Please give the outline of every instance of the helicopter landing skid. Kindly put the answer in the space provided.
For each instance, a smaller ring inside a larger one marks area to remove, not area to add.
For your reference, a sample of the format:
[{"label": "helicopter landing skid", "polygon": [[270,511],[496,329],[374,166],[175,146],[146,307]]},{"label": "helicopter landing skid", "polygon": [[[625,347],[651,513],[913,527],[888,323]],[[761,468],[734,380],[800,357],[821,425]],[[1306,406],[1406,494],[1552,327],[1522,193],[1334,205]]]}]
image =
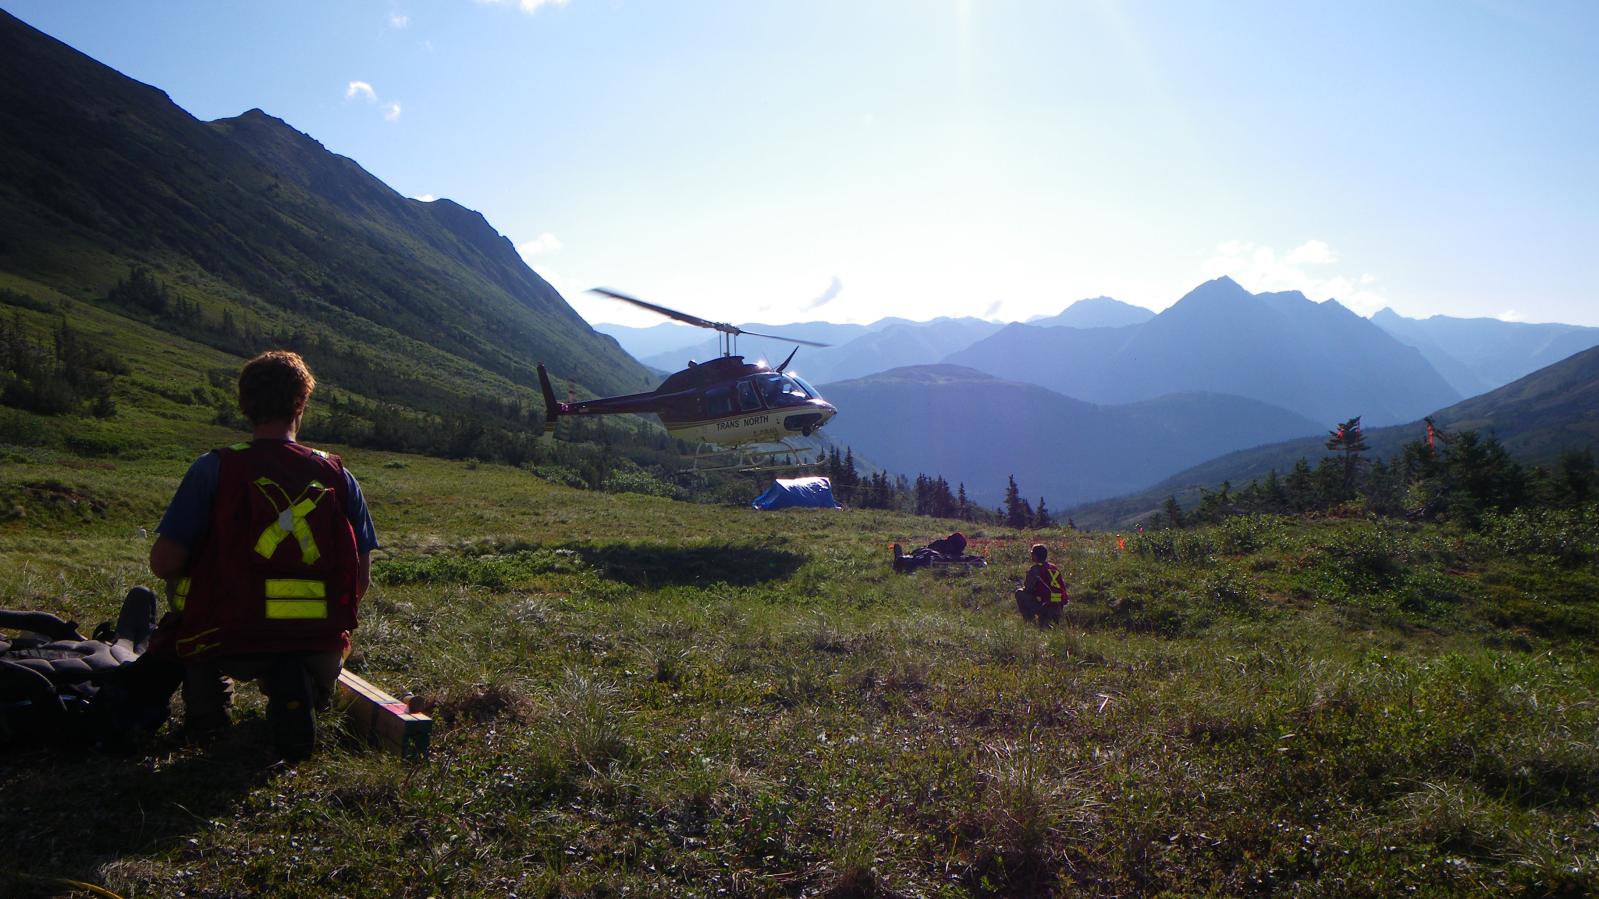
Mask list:
[{"label": "helicopter landing skid", "polygon": [[[761,448],[749,447],[732,450],[709,448],[703,444],[694,457],[691,471],[703,473],[726,471],[738,471],[744,473],[756,473],[770,471],[785,471],[808,467],[818,464],[820,460],[820,451],[818,447],[806,446],[793,446],[785,443]],[[778,462],[771,461],[784,456],[794,457],[794,461]],[[815,453],[817,459],[805,459],[806,455]]]}]

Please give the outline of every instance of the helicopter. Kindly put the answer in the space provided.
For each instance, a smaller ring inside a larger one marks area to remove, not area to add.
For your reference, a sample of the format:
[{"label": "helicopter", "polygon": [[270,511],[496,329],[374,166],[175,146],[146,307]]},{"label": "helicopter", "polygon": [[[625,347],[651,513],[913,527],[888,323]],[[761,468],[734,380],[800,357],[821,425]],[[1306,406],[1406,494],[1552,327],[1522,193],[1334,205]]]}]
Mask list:
[{"label": "helicopter", "polygon": [[[704,448],[710,446],[713,457],[728,453],[737,457],[727,468],[761,466],[762,461],[786,454],[800,458],[814,448],[797,444],[797,438],[809,438],[838,412],[805,380],[786,371],[799,346],[828,347],[823,343],[749,331],[727,323],[714,322],[661,306],[606,288],[593,288],[591,292],[622,301],[689,325],[718,331],[720,357],[700,364],[689,360],[688,367],[668,376],[654,392],[567,402],[558,401],[543,362],[536,365],[545,404],[544,433],[553,432],[560,417],[605,414],[655,413],[672,436],[701,447],[694,464],[699,470]],[[775,370],[762,361],[750,363],[737,353],[737,338],[742,334],[780,340],[798,345]]]}]

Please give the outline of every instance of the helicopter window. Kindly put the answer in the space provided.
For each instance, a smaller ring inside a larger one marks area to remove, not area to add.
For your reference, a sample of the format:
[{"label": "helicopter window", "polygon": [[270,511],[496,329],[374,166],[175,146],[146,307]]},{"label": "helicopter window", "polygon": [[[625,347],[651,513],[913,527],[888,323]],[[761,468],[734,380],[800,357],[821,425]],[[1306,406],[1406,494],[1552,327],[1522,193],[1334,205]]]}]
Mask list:
[{"label": "helicopter window", "polygon": [[706,390],[705,401],[707,413],[713,417],[720,417],[732,414],[731,401],[731,390],[726,387],[717,387]]},{"label": "helicopter window", "polygon": [[797,375],[792,374],[788,376],[803,389],[811,399],[820,399],[821,395],[817,389],[804,379]]},{"label": "helicopter window", "polygon": [[738,399],[741,410],[747,412],[757,410],[761,408],[759,393],[753,381],[746,379],[737,384]]},{"label": "helicopter window", "polygon": [[783,375],[774,373],[761,376],[762,390],[768,406],[790,406],[802,404],[808,400],[809,396],[806,391],[791,379]]}]

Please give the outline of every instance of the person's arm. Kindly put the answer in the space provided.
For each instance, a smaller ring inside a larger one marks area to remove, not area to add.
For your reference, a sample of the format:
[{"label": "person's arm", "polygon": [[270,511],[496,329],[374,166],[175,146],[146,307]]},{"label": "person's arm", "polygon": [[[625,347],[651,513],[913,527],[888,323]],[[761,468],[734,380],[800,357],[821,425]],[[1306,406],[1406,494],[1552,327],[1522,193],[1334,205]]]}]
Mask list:
[{"label": "person's arm", "polygon": [[1028,593],[1035,596],[1046,595],[1049,591],[1043,580],[1042,574],[1039,567],[1035,565],[1029,568],[1024,583],[1024,590]]},{"label": "person's arm", "polygon": [[170,581],[180,577],[186,572],[192,551],[209,528],[211,509],[217,487],[219,459],[214,453],[208,453],[195,460],[186,473],[157,528],[158,536],[150,551],[149,567],[154,576]]},{"label": "person's arm", "polygon": [[151,573],[162,580],[170,580],[181,576],[185,571],[189,557],[189,548],[171,537],[163,535],[158,537],[151,549],[149,563]]}]

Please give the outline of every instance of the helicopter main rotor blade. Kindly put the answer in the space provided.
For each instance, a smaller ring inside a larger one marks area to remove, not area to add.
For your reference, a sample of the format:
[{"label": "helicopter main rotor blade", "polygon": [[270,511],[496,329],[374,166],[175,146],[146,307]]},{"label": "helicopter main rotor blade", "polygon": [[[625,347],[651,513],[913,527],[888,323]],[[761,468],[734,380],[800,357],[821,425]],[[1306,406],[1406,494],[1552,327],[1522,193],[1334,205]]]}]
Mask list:
[{"label": "helicopter main rotor blade", "polygon": [[770,334],[740,330],[737,330],[739,334],[778,340],[791,343],[814,347],[826,348],[831,346],[830,344]]},{"label": "helicopter main rotor blade", "polygon": [[589,289],[592,292],[641,307],[689,325],[716,330],[723,333],[734,335],[747,335],[779,340],[808,346],[826,348],[829,344],[776,335],[745,331],[732,324],[715,322],[642,300],[624,293],[607,288],[597,287]]},{"label": "helicopter main rotor blade", "polygon": [[652,311],[683,323],[698,327],[716,330],[728,333],[740,333],[736,327],[727,324],[714,322],[695,316],[642,300],[609,288],[595,287],[590,291]]}]

